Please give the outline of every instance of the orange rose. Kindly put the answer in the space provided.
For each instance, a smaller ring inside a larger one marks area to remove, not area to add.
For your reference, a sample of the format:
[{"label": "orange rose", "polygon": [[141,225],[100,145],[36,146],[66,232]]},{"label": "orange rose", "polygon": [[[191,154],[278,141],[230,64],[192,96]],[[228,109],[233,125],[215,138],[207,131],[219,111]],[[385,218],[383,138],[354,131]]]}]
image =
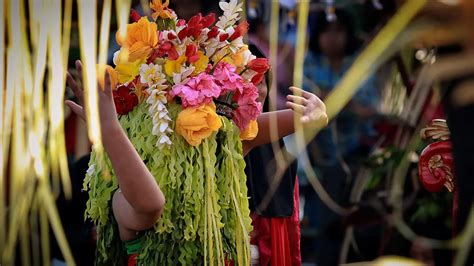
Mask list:
[{"label": "orange rose", "polygon": [[108,65],[101,64],[97,64],[96,67],[97,79],[100,87],[104,89],[105,79],[105,75],[106,71],[109,73],[111,80],[112,91],[116,89],[119,82],[118,79],[118,75],[114,68]]},{"label": "orange rose", "polygon": [[120,36],[120,31],[117,32],[116,37],[117,43],[121,46],[128,50],[129,54],[128,60],[131,62],[138,60],[142,60],[147,58],[151,53],[153,48],[157,48],[158,44],[157,24],[149,21],[146,17],[142,17],[139,21],[127,25],[127,32],[125,37]]},{"label": "orange rose", "polygon": [[245,130],[240,133],[240,139],[243,140],[253,140],[257,135],[259,130],[258,128],[258,124],[256,120],[251,120],[248,126]]},{"label": "orange rose", "polygon": [[176,122],[176,132],[184,137],[188,143],[192,146],[197,146],[201,144],[202,140],[209,137],[214,131],[218,131],[222,124],[222,123],[219,117],[216,113],[216,107],[213,102],[209,104],[205,104],[195,108],[187,108],[182,110],[178,115]]}]

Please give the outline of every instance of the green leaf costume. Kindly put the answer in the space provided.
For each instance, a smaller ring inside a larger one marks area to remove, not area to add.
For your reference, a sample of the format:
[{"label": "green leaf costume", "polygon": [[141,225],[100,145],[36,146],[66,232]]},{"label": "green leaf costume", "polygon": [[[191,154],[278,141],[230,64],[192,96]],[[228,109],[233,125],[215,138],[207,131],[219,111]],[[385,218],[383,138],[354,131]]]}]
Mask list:
[{"label": "green leaf costume", "polygon": [[[138,258],[138,265],[224,265],[225,261],[233,261],[237,265],[250,265],[249,234],[252,229],[247,197],[246,176],[244,172],[245,165],[242,154],[242,144],[239,137],[240,131],[231,120],[221,115],[222,125],[219,131],[203,141],[198,147],[191,147],[179,134],[171,134],[172,146],[160,150],[156,147],[157,137],[152,134],[152,119],[147,111],[147,103],[140,103],[133,111],[119,118],[121,125],[163,192],[166,199],[164,212],[153,228],[143,233]],[[84,185],[89,194],[86,213],[98,226],[98,243],[96,264],[105,265],[125,263],[127,255],[119,238],[117,225],[110,207],[113,194],[119,187],[108,157],[104,155],[105,163],[99,163],[97,154],[93,153],[89,164],[92,170],[88,171]],[[175,128],[176,117],[181,109],[180,105],[170,102],[167,107],[172,121],[171,128]],[[103,178],[106,172],[111,172],[111,178]]]}]

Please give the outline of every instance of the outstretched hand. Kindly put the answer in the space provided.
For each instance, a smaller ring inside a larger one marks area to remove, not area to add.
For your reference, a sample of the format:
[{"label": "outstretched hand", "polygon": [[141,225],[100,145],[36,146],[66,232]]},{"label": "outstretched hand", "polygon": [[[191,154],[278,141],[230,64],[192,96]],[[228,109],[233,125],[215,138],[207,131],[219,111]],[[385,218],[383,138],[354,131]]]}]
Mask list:
[{"label": "outstretched hand", "polygon": [[[98,98],[99,114],[102,131],[103,133],[105,128],[118,122],[115,106],[112,94],[112,88],[110,75],[106,71],[105,76],[105,80],[103,88],[98,84]],[[82,86],[76,82],[70,73],[68,71],[67,76],[67,84],[73,91],[78,100],[79,104],[69,100],[65,101],[66,105],[71,108],[72,111],[85,121],[86,121],[86,114],[85,110],[88,106],[85,106],[84,95],[84,91]],[[83,85],[82,68],[82,64],[80,60],[76,60],[76,67],[80,80]]]},{"label": "outstretched hand", "polygon": [[323,101],[318,98],[314,93],[308,92],[296,87],[289,87],[290,91],[293,92],[293,95],[288,95],[286,105],[288,107],[301,114],[300,122],[305,126],[315,127],[322,128],[328,125],[328,118],[326,112],[326,107]]}]

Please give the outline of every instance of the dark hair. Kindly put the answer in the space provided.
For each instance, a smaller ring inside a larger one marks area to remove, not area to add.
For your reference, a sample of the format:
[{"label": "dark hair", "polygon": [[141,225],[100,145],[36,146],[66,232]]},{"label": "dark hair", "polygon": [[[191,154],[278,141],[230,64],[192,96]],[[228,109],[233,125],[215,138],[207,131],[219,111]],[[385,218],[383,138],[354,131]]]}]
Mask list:
[{"label": "dark hair", "polygon": [[320,35],[326,31],[331,23],[338,23],[343,26],[347,34],[347,41],[345,54],[348,55],[354,54],[360,47],[360,40],[356,37],[355,32],[355,25],[354,20],[351,14],[344,10],[340,9],[336,9],[335,13],[337,18],[334,22],[331,22],[327,20],[325,12],[317,12],[315,15],[315,19],[310,26],[311,31],[311,35],[309,45],[310,50],[316,54],[320,54],[321,52],[319,45],[319,39]]}]

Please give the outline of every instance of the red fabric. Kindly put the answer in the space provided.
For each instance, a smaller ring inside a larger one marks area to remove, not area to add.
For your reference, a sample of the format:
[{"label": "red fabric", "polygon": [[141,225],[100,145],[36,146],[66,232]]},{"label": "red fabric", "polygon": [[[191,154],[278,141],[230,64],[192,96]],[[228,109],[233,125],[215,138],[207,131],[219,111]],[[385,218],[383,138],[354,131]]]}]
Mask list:
[{"label": "red fabric", "polygon": [[127,266],[136,266],[137,264],[137,260],[138,254],[132,254],[128,256],[128,261]]},{"label": "red fabric", "polygon": [[291,265],[291,261],[290,256],[291,256],[290,247],[288,236],[287,223],[285,218],[270,218],[271,238],[271,265],[280,266]]},{"label": "red fabric", "polygon": [[74,154],[75,150],[76,142],[76,132],[77,116],[72,111],[69,116],[65,121],[65,126],[64,124],[65,131],[65,135],[66,151],[68,155]]},{"label": "red fabric", "polygon": [[288,236],[290,244],[291,254],[291,259],[292,265],[301,265],[301,257],[300,240],[300,236],[299,205],[300,207],[299,198],[299,193],[298,176],[295,180],[294,197],[294,210],[292,215],[287,221],[287,226]]},{"label": "red fabric", "polygon": [[297,265],[301,265],[300,242],[299,211],[299,195],[297,178],[294,191],[294,210],[291,217],[277,218],[269,218],[260,216],[256,214],[251,215],[253,222],[254,229],[252,233],[251,243],[258,246],[261,266],[265,266],[269,265],[276,266]]}]

